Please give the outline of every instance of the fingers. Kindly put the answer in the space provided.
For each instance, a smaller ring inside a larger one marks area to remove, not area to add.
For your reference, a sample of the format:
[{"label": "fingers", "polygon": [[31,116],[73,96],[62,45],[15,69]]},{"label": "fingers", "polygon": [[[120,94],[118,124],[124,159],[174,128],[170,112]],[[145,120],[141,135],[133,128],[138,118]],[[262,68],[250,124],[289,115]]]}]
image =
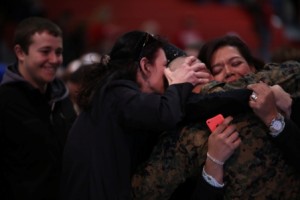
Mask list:
[{"label": "fingers", "polygon": [[270,87],[274,95],[275,99],[276,105],[280,112],[282,112],[286,118],[290,118],[291,113],[292,101],[293,101],[290,94],[284,91],[283,88],[278,85],[274,85]]},{"label": "fingers", "polygon": [[195,57],[194,56],[191,56],[187,57],[183,63],[185,65],[191,66],[190,67],[191,69],[196,72],[202,71],[203,72],[209,73],[205,64]]},{"label": "fingers", "polygon": [[[187,82],[194,84],[192,85],[205,84],[213,80],[213,78],[211,74],[207,69],[205,64],[201,62],[200,61],[200,60],[193,56],[189,56],[189,57],[184,58],[183,63],[179,64],[181,65],[180,68],[181,71],[186,73],[186,76]],[[170,84],[170,81],[172,74],[165,73],[166,76]],[[184,76],[183,74],[185,73],[180,73],[181,78],[182,80]],[[175,84],[176,83],[179,82],[173,78],[172,82],[173,80]],[[169,78],[168,76],[169,74]]]},{"label": "fingers", "polygon": [[209,75],[211,74],[205,71],[197,71],[196,73],[195,71],[195,75],[198,79],[199,78],[209,79],[211,75]]},{"label": "fingers", "polygon": [[223,123],[220,124],[213,133],[221,133],[226,129],[233,119],[231,116],[229,116],[225,118],[223,122]]},{"label": "fingers", "polygon": [[241,139],[239,137],[231,143],[233,144],[232,145],[233,149],[235,149],[239,147],[241,143]]},{"label": "fingers", "polygon": [[172,72],[169,68],[165,68],[164,70],[164,74],[166,78],[167,79],[169,84],[172,82],[172,75],[171,77]]},{"label": "fingers", "polygon": [[205,64],[199,61],[197,62],[196,62],[189,66],[196,72],[203,71],[208,73],[208,71]]},{"label": "fingers", "polygon": [[205,84],[211,81],[211,74],[207,72],[201,71],[197,71],[199,72],[195,72],[195,75],[198,80],[198,84]]},{"label": "fingers", "polygon": [[184,63],[185,64],[189,65],[190,67],[195,61],[199,60],[195,57],[193,56],[189,56],[185,58]]},{"label": "fingers", "polygon": [[231,116],[225,118],[222,124],[220,124],[212,134],[215,134],[226,143],[232,148],[234,149],[238,147],[240,145],[241,141],[239,135],[240,134],[236,131],[237,129],[236,125],[232,124],[230,124],[233,119]]},{"label": "fingers", "polygon": [[275,93],[278,91],[279,92],[286,92],[282,89],[283,88],[278,85],[272,85],[274,86],[270,86],[271,90]]},{"label": "fingers", "polygon": [[229,123],[231,123],[233,118],[231,117],[226,117],[224,120],[209,137],[208,142],[208,150],[209,154],[220,161],[224,162],[233,154],[234,150],[238,148],[241,144],[241,140],[237,131],[236,130],[236,126],[232,124]]},{"label": "fingers", "polygon": [[233,131],[232,133],[228,135],[228,141],[229,143],[233,143],[237,140],[239,139],[239,133],[237,131]]},{"label": "fingers", "polygon": [[268,99],[272,98],[269,96],[272,95],[272,91],[268,85],[262,82],[254,84],[252,84],[247,86],[247,88],[253,90],[253,92],[250,97],[249,106],[252,108],[260,109],[260,107],[264,106],[265,102],[270,100]]},{"label": "fingers", "polygon": [[277,115],[278,111],[276,104],[276,101],[275,96],[270,87],[266,84],[262,82],[259,83],[253,84],[252,84],[247,87],[250,89],[252,89],[255,94],[257,98],[252,98],[250,97],[249,105],[257,116],[268,126],[273,118]]},{"label": "fingers", "polygon": [[165,69],[165,70],[164,74],[168,81],[169,85],[175,84],[178,83],[188,82],[192,84],[193,86],[198,85],[202,85],[207,83],[213,80],[213,77],[209,71],[206,67],[207,66],[194,56],[190,56],[185,58],[179,63],[176,64],[181,66],[177,67],[176,66],[174,62],[173,65],[174,63],[173,67],[177,70],[170,70],[169,68]]},{"label": "fingers", "polygon": [[259,83],[251,84],[247,86],[247,88],[254,91],[257,95],[262,94],[266,91],[270,91],[270,87],[266,84],[264,82],[260,81]]}]

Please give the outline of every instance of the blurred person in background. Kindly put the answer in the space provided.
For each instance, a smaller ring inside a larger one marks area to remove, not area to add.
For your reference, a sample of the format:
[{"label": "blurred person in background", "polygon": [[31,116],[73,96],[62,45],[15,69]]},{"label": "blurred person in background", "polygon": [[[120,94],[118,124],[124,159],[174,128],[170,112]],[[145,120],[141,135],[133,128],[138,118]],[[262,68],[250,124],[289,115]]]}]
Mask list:
[{"label": "blurred person in background", "polygon": [[194,57],[197,53],[197,49],[196,51],[195,47],[200,47],[203,43],[203,39],[201,34],[198,29],[196,17],[192,15],[186,15],[182,20],[180,29],[176,34],[174,40],[174,44],[188,53],[188,55],[193,55]]},{"label": "blurred person in background", "polygon": [[101,57],[101,55],[93,52],[85,54],[79,59],[73,60],[74,61],[70,62],[64,71],[62,76],[65,83],[69,91],[69,95],[72,102],[77,115],[79,115],[80,111],[80,109],[78,105],[78,94],[81,88],[85,74],[87,73],[94,68],[95,64],[100,63]]},{"label": "blurred person in background", "polygon": [[243,5],[250,16],[252,18],[253,28],[257,36],[259,45],[257,51],[255,52],[256,56],[262,59],[266,62],[270,62],[270,47],[273,35],[272,30],[272,26],[271,19],[274,12],[272,5],[270,0],[243,0]]},{"label": "blurred person in background", "polygon": [[293,60],[299,62],[300,62],[300,48],[289,46],[283,46],[274,50],[271,54],[271,61],[277,63],[281,63],[286,61]]}]

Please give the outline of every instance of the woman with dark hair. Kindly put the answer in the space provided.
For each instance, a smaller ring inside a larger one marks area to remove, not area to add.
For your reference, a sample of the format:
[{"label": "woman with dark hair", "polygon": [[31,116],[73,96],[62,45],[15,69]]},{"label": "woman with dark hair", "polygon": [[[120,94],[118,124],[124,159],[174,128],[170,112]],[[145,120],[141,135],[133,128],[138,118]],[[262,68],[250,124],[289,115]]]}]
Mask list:
[{"label": "woman with dark hair", "polygon": [[[226,83],[236,81],[241,78],[252,73],[256,73],[264,68],[264,63],[253,56],[252,55],[247,45],[239,37],[227,35],[228,36],[221,37],[206,43],[201,49],[198,58],[205,63],[207,67],[211,72],[215,80],[217,81]],[[269,127],[272,121],[272,120],[278,118],[283,119],[282,113],[284,117],[289,118],[291,114],[292,99],[289,103],[281,104],[278,109],[275,104],[275,100],[278,102],[281,98],[274,99],[273,94],[270,87],[262,83],[251,85],[247,87],[253,91],[249,105],[261,120]]]},{"label": "woman with dark hair", "polygon": [[[237,36],[231,35],[227,35],[208,42],[203,45],[199,53],[198,57],[201,61],[205,63],[207,67],[211,72],[215,80],[229,82],[226,80],[230,77],[234,76],[236,80],[241,77],[245,75],[245,73],[254,72],[263,68],[265,64],[263,61],[253,56],[249,48],[245,42]],[[214,60],[219,57],[219,55],[228,51],[234,53],[234,56],[228,57],[226,65],[222,66],[218,63],[214,63]],[[231,73],[225,75],[226,71],[228,72],[228,68]],[[227,68],[223,67],[226,66]]]},{"label": "woman with dark hair", "polygon": [[[109,56],[104,59],[90,71],[85,78],[79,96],[78,103],[82,111],[71,130],[65,148],[63,160],[63,168],[61,185],[62,199],[102,199],[131,199],[131,188],[130,179],[137,165],[146,159],[150,153],[158,135],[163,131],[173,129],[184,116],[184,104],[194,85],[207,82],[208,72],[203,72],[204,64],[196,61],[196,57],[187,57],[180,70],[172,71],[166,68],[167,58],[162,48],[164,42],[148,33],[137,31],[133,31],[125,34],[117,40]],[[168,82],[167,86],[164,76]]]}]

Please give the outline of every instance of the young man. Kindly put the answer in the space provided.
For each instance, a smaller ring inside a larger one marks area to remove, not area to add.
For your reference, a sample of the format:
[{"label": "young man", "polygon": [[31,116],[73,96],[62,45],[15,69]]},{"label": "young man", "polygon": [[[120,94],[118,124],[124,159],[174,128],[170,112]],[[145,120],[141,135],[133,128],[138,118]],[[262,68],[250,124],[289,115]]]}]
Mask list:
[{"label": "young man", "polygon": [[58,193],[60,177],[62,152],[67,134],[76,116],[72,106],[71,102],[68,98],[68,93],[63,83],[55,78],[58,67],[62,64],[63,58],[62,54],[63,50],[61,29],[55,24],[47,19],[35,17],[31,17],[24,20],[16,27],[14,38],[14,50],[17,60],[15,64],[8,66],[0,86],[0,146],[1,150],[0,183],[0,198],[4,200],[27,199],[47,199],[51,200],[58,199]]}]

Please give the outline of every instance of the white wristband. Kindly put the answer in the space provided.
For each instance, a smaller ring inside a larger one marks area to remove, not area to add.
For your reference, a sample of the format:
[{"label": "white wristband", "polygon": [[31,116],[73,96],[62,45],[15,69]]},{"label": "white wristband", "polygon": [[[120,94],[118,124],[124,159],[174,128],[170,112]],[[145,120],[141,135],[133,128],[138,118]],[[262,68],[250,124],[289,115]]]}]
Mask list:
[{"label": "white wristband", "polygon": [[206,173],[206,170],[205,172],[204,168],[203,166],[202,175],[205,181],[211,185],[211,186],[215,187],[220,188],[224,187],[224,183],[221,184],[219,183],[218,182],[215,178]]},{"label": "white wristband", "polygon": [[224,165],[224,162],[218,160],[213,157],[207,152],[207,156],[210,160],[219,165]]}]

